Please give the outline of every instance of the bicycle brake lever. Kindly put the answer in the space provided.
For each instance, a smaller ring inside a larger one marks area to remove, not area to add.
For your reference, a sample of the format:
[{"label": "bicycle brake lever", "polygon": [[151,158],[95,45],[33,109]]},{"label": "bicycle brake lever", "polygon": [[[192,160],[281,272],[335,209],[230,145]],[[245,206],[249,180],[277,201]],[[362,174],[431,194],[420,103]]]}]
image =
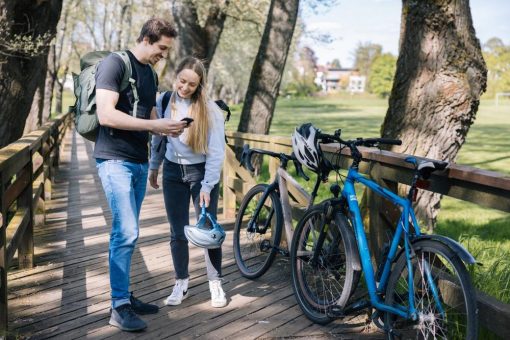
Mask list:
[{"label": "bicycle brake lever", "polygon": [[304,172],[301,163],[296,159],[292,153],[293,158],[293,162],[296,169],[298,175],[303,178],[307,181],[310,179]]},{"label": "bicycle brake lever", "polygon": [[244,144],[242,153],[241,155],[240,164],[252,172],[256,171],[255,170],[251,163],[252,149],[251,151],[248,144]]}]

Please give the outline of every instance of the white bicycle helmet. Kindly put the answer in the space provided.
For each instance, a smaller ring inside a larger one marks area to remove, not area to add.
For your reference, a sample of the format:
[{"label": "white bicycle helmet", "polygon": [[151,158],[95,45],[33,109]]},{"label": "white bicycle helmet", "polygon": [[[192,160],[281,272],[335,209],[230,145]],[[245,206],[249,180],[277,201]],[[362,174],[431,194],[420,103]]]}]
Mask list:
[{"label": "white bicycle helmet", "polygon": [[320,158],[319,153],[320,152],[317,140],[317,135],[319,131],[310,123],[306,123],[296,128],[292,136],[292,146],[294,154],[300,163],[304,165],[311,170],[315,172],[319,171]]},{"label": "white bicycle helmet", "polygon": [[[224,229],[218,224],[210,214],[205,211],[205,207],[202,207],[202,212],[199,218],[198,224],[194,226],[190,225],[185,225],[184,230],[185,235],[189,242],[198,247],[209,249],[213,249],[220,248],[226,236]],[[212,223],[212,229],[207,224],[207,219]]]}]

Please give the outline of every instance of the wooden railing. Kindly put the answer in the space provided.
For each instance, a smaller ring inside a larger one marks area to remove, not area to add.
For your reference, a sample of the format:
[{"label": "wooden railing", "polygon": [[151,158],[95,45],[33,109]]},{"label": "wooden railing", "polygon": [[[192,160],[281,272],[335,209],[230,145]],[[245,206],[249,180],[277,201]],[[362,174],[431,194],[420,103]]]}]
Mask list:
[{"label": "wooden railing", "polygon": [[53,178],[55,169],[58,165],[61,143],[66,130],[72,120],[70,114],[62,114],[41,128],[26,135],[12,144],[0,149],[0,291],[0,339],[7,329],[8,321],[8,308],[7,271],[17,250],[18,264],[19,268],[31,268],[33,264],[34,249],[33,244],[33,231],[36,224],[44,221],[44,201],[51,198],[51,182]]},{"label": "wooden railing", "polygon": [[[434,174],[429,181],[428,190],[466,201],[472,202],[482,206],[510,212],[510,176],[494,172],[451,163],[448,169],[440,173]],[[227,132],[230,147],[227,151],[223,179],[223,191],[224,213],[226,218],[235,216],[236,206],[255,182],[250,173],[239,165],[232,148],[241,147],[246,143],[253,147],[279,152],[291,153],[291,143],[290,138],[232,132]],[[365,173],[380,184],[394,191],[397,190],[398,184],[410,184],[414,170],[410,164],[404,161],[406,155],[385,151],[361,148],[364,161],[360,166],[360,172]],[[478,302],[480,323],[502,338],[510,338],[510,305],[502,302],[483,293],[478,290]],[[380,247],[386,238],[380,231],[386,226],[389,219],[397,213],[394,207],[368,193],[365,203],[368,207],[368,214],[365,218],[368,226],[368,237],[373,246]],[[341,152],[342,157],[338,158],[336,153],[339,147],[333,145],[325,145],[321,148],[326,152],[326,156],[335,161],[346,170],[352,161],[349,150],[345,149]],[[277,161],[271,160],[269,170],[272,178],[275,174],[278,166]],[[292,185],[287,188],[294,198],[300,197],[298,189]],[[304,207],[307,202],[296,198],[294,204]]]}]

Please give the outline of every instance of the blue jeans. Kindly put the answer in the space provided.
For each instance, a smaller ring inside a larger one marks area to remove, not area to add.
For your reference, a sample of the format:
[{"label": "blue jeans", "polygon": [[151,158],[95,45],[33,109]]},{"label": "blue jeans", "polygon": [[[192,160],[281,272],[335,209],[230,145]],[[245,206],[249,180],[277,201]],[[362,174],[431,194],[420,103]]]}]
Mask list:
[{"label": "blue jeans", "polygon": [[111,286],[112,309],[130,302],[130,294],[129,290],[131,258],[139,235],[139,216],[142,203],[145,195],[148,175],[148,163],[135,163],[127,161],[96,159],[98,172],[112,215],[112,225],[110,237],[109,252],[110,286]]},{"label": "blue jeans", "polygon": [[[190,198],[192,198],[197,218],[201,211],[199,204],[199,198],[202,181],[205,173],[205,163],[186,165],[182,165],[165,160],[163,166],[163,189],[165,205],[168,219],[170,223],[170,245],[174,267],[176,275],[176,279],[184,279],[189,277],[188,267],[189,263],[189,254],[188,241],[184,233],[184,226],[189,224],[189,212]],[[217,280],[221,278],[222,248],[215,249],[204,249],[204,253],[207,272],[207,276],[209,280]],[[216,219],[219,191],[219,186],[217,183],[210,194],[210,202],[207,211]]]}]

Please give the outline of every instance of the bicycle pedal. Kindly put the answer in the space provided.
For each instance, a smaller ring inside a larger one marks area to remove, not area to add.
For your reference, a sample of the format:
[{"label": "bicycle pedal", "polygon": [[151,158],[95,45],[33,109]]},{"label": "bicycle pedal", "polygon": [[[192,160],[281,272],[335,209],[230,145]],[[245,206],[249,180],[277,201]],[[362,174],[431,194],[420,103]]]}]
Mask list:
[{"label": "bicycle pedal", "polygon": [[380,329],[384,331],[387,331],[387,328],[385,324],[384,325],[383,317],[379,311],[375,311],[370,317],[374,325],[378,327]]},{"label": "bicycle pedal", "polygon": [[332,306],[328,308],[327,315],[334,318],[342,318],[346,316],[346,315],[343,308],[339,306]]},{"label": "bicycle pedal", "polygon": [[396,331],[392,328],[388,329],[390,330],[386,330],[386,335],[389,337],[387,338],[392,340],[395,339],[402,339],[402,335],[401,333]]}]

